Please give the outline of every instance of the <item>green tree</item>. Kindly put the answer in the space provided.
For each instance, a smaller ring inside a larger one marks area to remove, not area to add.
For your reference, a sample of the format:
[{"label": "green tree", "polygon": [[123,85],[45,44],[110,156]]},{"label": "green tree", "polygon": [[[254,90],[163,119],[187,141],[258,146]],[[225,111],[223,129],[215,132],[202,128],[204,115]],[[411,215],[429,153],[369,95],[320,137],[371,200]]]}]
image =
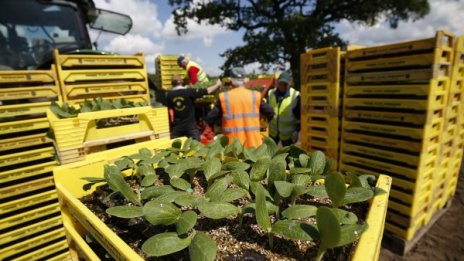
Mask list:
[{"label": "green tree", "polygon": [[227,57],[222,69],[227,69],[232,66],[243,65],[257,61],[267,67],[271,64],[283,64],[289,61],[296,85],[299,86],[300,55],[308,49],[332,46],[343,46],[347,44],[334,30],[334,25],[344,19],[366,25],[373,25],[381,18],[385,17],[394,29],[400,20],[414,20],[424,17],[429,11],[429,4],[427,0],[219,0],[203,1],[181,0],[168,0],[175,9],[173,15],[178,35],[188,32],[187,19],[192,19],[198,23],[203,22],[213,25],[217,24],[235,31],[244,30],[243,40],[246,44],[225,51],[221,56]]}]

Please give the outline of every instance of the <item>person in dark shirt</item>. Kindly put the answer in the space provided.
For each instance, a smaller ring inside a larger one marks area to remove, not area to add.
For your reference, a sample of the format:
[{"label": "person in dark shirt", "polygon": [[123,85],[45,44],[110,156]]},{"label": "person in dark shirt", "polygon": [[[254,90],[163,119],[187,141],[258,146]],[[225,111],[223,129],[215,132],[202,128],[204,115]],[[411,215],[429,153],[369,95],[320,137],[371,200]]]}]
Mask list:
[{"label": "person in dark shirt", "polygon": [[172,77],[172,85],[174,86],[172,90],[167,93],[167,106],[174,111],[174,118],[171,136],[172,138],[183,137],[181,136],[191,137],[199,141],[200,139],[200,131],[195,127],[196,123],[194,104],[194,100],[203,96],[204,95],[212,93],[219,89],[222,81],[218,80],[215,85],[202,89],[195,89],[187,88],[182,85],[183,81],[181,77],[177,75]]}]

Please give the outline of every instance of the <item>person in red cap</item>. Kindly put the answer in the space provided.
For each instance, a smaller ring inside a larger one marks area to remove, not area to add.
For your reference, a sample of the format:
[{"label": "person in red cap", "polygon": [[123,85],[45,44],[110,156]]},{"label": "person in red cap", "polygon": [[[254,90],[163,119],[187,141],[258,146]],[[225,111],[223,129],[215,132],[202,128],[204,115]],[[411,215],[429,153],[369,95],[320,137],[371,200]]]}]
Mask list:
[{"label": "person in red cap", "polygon": [[206,74],[200,66],[196,63],[192,61],[187,57],[181,56],[179,56],[178,61],[177,61],[179,66],[187,70],[189,78],[189,83],[193,85],[197,83],[201,83],[208,82],[208,78]]}]

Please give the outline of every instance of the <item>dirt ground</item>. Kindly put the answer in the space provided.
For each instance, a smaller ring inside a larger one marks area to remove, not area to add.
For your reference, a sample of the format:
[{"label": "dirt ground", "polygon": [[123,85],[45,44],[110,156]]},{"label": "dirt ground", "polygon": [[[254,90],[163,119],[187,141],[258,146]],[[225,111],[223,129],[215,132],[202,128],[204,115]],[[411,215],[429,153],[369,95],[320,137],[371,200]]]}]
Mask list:
[{"label": "dirt ground", "polygon": [[411,250],[403,257],[397,256],[388,250],[384,249],[381,250],[380,261],[443,261],[464,260],[464,164],[461,169],[460,178],[457,191],[455,195],[450,209],[440,218]]}]

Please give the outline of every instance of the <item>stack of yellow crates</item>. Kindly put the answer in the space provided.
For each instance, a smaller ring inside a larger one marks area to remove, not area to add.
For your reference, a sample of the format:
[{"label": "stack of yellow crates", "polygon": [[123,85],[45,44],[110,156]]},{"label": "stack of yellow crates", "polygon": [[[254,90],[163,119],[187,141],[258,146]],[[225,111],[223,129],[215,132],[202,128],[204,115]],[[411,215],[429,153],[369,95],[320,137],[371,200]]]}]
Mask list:
[{"label": "stack of yellow crates", "polygon": [[179,75],[183,78],[186,77],[187,73],[185,69],[184,69],[178,65],[177,61],[179,57],[178,55],[159,55],[155,60],[155,69],[156,71],[155,82],[158,88],[168,90],[173,87],[171,81],[173,75]]},{"label": "stack of yellow crates", "polygon": [[408,241],[414,238],[416,232],[430,221],[430,213],[433,201],[433,187],[436,180],[444,180],[440,151],[450,88],[454,37],[448,33],[439,30],[434,38],[359,49],[346,52],[346,70],[340,162],[340,170],[377,175],[382,174],[390,175],[393,179],[385,228],[388,233],[404,240],[406,250]]},{"label": "stack of yellow crates", "polygon": [[438,211],[446,206],[450,199],[455,193],[463,155],[464,135],[464,103],[463,99],[464,93],[464,37],[458,37],[455,46],[453,58],[453,64],[451,82],[447,99],[447,109],[445,112],[445,119],[444,130],[442,134],[440,153],[440,164],[441,170],[440,175],[437,175],[434,184],[432,208],[429,214],[431,217]]},{"label": "stack of yellow crates", "polygon": [[61,54],[55,48],[54,56],[63,97],[63,101],[72,104],[77,104],[81,103],[86,99],[92,99],[98,97],[108,100],[122,98],[136,102],[145,102],[150,104],[150,96],[148,82],[148,78],[143,54],[140,53],[132,56],[110,55],[69,54]]},{"label": "stack of yellow crates", "polygon": [[301,63],[300,74],[301,72],[301,130],[300,134],[301,146],[308,151],[321,150],[330,158],[335,160],[333,167],[337,168],[340,132],[341,100],[343,78],[343,52],[338,48],[324,48],[311,50],[301,55],[300,59]]},{"label": "stack of yellow crates", "polygon": [[36,260],[40,259],[57,260],[63,260],[70,257],[62,223],[58,201],[53,180],[52,170],[59,163],[55,160],[53,145],[47,134],[49,124],[45,113],[52,101],[61,101],[61,95],[55,69],[53,66],[50,70],[22,71],[0,71],[0,238],[0,260]]}]

